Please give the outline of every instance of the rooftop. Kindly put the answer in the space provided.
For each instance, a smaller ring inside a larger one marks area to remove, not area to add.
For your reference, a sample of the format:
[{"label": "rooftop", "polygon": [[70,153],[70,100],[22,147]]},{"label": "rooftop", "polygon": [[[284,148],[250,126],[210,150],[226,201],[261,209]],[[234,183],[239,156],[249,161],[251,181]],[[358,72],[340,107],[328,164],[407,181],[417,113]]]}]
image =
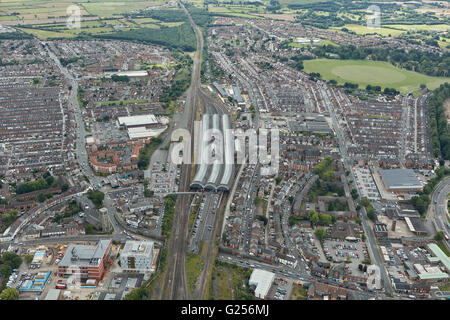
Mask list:
[{"label": "rooftop", "polygon": [[131,126],[141,126],[150,124],[154,124],[158,123],[157,119],[156,118],[153,114],[149,114],[147,115],[140,115],[134,116],[120,117],[119,116],[118,121],[120,125]]},{"label": "rooftop", "polygon": [[428,259],[432,262],[435,262],[440,261],[446,267],[447,271],[450,271],[450,259],[439,247],[439,246],[434,243],[427,244],[429,248],[435,256]]},{"label": "rooftop", "polygon": [[85,245],[71,245],[68,249],[66,253],[63,258],[59,264],[59,266],[98,266],[106,252],[107,249],[111,242],[111,240],[107,239],[101,239],[95,246]]},{"label": "rooftop", "polygon": [[416,175],[412,169],[390,169],[386,170],[380,170],[381,176],[385,185],[388,189],[421,189],[423,186],[418,179]]}]

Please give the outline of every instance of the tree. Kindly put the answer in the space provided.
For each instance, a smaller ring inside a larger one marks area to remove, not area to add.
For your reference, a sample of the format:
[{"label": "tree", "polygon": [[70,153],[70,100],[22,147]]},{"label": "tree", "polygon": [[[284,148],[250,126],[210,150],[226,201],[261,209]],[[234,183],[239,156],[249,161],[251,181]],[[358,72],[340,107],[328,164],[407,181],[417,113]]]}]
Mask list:
[{"label": "tree", "polygon": [[370,220],[375,221],[376,219],[376,215],[374,210],[372,209],[374,208],[369,208],[369,210],[367,210],[367,216]]},{"label": "tree", "polygon": [[141,287],[133,290],[125,296],[124,300],[148,300],[149,296],[149,293],[147,289],[143,287]]},{"label": "tree", "polygon": [[152,197],[154,195],[154,191],[152,190],[147,189],[147,187],[145,187],[144,192],[144,196],[147,197]]},{"label": "tree", "polygon": [[105,197],[104,193],[98,190],[90,190],[87,194],[88,198],[95,204],[97,208],[101,207],[103,205],[104,195]]},{"label": "tree", "polygon": [[281,183],[282,178],[279,176],[278,175],[275,179],[276,185],[279,185],[280,181]]},{"label": "tree", "polygon": [[314,233],[315,233],[316,237],[321,241],[325,238],[326,232],[325,228],[321,227],[320,227],[316,229]]},{"label": "tree", "polygon": [[444,238],[443,232],[441,231],[440,231],[436,233],[434,237],[434,240],[438,241],[442,241]]},{"label": "tree", "polygon": [[46,198],[45,194],[41,193],[39,193],[38,198],[37,198],[40,203],[44,202],[45,200],[46,202]]},{"label": "tree", "polygon": [[319,220],[321,224],[326,225],[330,225],[332,222],[332,216],[328,214],[321,214],[323,213],[319,214]]},{"label": "tree", "polygon": [[33,255],[30,254],[26,254],[24,257],[27,264],[30,264],[33,259]]},{"label": "tree", "polygon": [[0,293],[0,299],[3,300],[17,300],[19,296],[19,293],[16,288],[11,287],[4,290]]},{"label": "tree", "polygon": [[18,255],[12,252],[4,252],[2,256],[2,263],[10,265],[12,269],[17,269],[21,265],[22,261],[21,257]]},{"label": "tree", "polygon": [[352,189],[351,191],[351,195],[354,201],[355,200],[358,198],[358,193],[356,189]]},{"label": "tree", "polygon": [[62,192],[64,192],[68,190],[69,189],[69,185],[66,183],[64,183],[61,187]]},{"label": "tree", "polygon": [[1,275],[5,278],[9,277],[12,272],[12,267],[8,264],[2,264],[0,267],[0,275]]},{"label": "tree", "polygon": [[311,210],[308,215],[308,217],[311,223],[316,224],[318,223],[320,218],[319,217],[319,213],[314,210]]}]

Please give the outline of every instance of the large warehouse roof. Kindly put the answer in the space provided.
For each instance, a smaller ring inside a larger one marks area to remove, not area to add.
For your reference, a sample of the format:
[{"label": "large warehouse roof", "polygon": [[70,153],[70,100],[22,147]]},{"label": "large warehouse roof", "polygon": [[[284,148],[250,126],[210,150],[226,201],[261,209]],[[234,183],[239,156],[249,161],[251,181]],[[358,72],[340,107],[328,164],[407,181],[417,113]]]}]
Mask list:
[{"label": "large warehouse roof", "polygon": [[429,243],[431,244],[428,244],[429,249],[432,251],[435,256],[436,257],[431,257],[428,259],[432,262],[435,262],[440,261],[446,267],[447,271],[449,271],[450,273],[450,258],[441,250],[439,246],[434,243]]},{"label": "large warehouse roof", "polygon": [[275,276],[275,273],[260,269],[254,269],[254,270],[251,275],[249,281],[249,286],[256,285],[255,294],[256,297],[264,300],[274,280]]},{"label": "large warehouse roof", "polygon": [[150,114],[148,115],[141,115],[135,116],[119,117],[118,119],[119,125],[132,126],[140,126],[154,124],[158,123],[158,121],[154,115]]},{"label": "large warehouse roof", "polygon": [[390,169],[386,170],[380,170],[381,177],[387,189],[421,189],[423,186],[418,179],[416,175],[412,169]]}]

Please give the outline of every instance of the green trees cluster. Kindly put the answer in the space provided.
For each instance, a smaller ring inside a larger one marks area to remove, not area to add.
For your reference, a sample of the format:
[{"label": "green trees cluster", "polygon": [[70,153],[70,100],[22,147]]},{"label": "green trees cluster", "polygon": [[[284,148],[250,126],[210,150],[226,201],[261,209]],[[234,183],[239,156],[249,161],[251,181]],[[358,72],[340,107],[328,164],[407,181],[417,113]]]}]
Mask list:
[{"label": "green trees cluster", "polygon": [[334,168],[331,157],[327,157],[319,163],[314,169],[314,173],[319,175],[320,178],[325,181],[331,181],[335,178],[334,169]]},{"label": "green trees cluster", "polygon": [[428,207],[431,202],[430,195],[433,191],[436,185],[446,176],[450,175],[450,169],[444,166],[442,166],[435,170],[436,177],[430,179],[428,183],[424,187],[423,191],[418,193],[418,195],[411,198],[410,202],[419,213],[420,215],[424,215],[427,211]]},{"label": "green trees cluster", "polygon": [[316,224],[327,226],[335,222],[336,218],[328,214],[320,213],[314,210],[312,210],[304,217],[295,216],[291,215],[289,218],[289,223],[291,226],[303,220],[307,220],[311,222],[311,224]]},{"label": "green trees cluster", "polygon": [[264,226],[266,226],[268,222],[268,221],[267,217],[260,215],[256,215],[256,219],[257,219],[263,222],[264,224]]},{"label": "green trees cluster", "polygon": [[325,228],[321,227],[317,227],[319,228],[316,228],[314,232],[315,236],[320,240],[318,241],[323,241],[323,240],[325,237],[326,236],[326,232]]},{"label": "green trees cluster", "polygon": [[63,214],[57,215],[53,218],[53,221],[57,223],[59,223],[62,219],[67,218],[79,213],[81,210],[81,209],[76,202],[72,200],[69,204],[68,208],[66,210]]},{"label": "green trees cluster", "polygon": [[0,293],[0,299],[3,300],[17,300],[19,297],[19,293],[17,289],[13,287],[11,287],[4,290]]},{"label": "green trees cluster", "polygon": [[139,153],[138,160],[138,167],[140,170],[144,170],[148,168],[150,162],[150,158],[152,154],[162,142],[163,141],[159,138],[155,138],[151,139],[150,143],[145,144],[144,148],[141,149]]},{"label": "green trees cluster", "polygon": [[177,197],[176,195],[169,195],[165,197],[164,202],[164,217],[162,227],[162,234],[166,237],[170,237],[172,229],[173,222],[175,210],[175,206]]},{"label": "green trees cluster", "polygon": [[366,210],[367,216],[370,220],[375,221],[377,218],[375,211],[370,201],[367,197],[363,197],[362,199],[361,197],[361,205],[363,205],[364,206]]},{"label": "green trees cluster", "polygon": [[0,41],[3,40],[17,40],[32,39],[33,37],[33,36],[24,32],[2,32],[4,33],[0,33]]},{"label": "green trees cluster", "polygon": [[121,76],[121,75],[114,74],[111,76],[111,80],[114,82],[129,82],[130,80],[130,78],[126,75]]},{"label": "green trees cluster", "polygon": [[328,201],[328,206],[327,210],[330,211],[347,211],[348,209],[347,203],[342,202],[337,199],[334,200],[329,202]]},{"label": "green trees cluster", "polygon": [[137,288],[129,292],[124,298],[124,300],[148,300],[150,296],[148,289],[143,287],[139,287],[141,288]]},{"label": "green trees cluster", "polygon": [[426,194],[420,194],[422,195],[412,197],[410,200],[410,202],[419,213],[421,215],[422,215],[426,212],[428,207],[431,202],[431,201],[430,197]]},{"label": "green trees cluster", "polygon": [[99,190],[89,190],[87,193],[87,197],[92,201],[97,208],[103,207],[104,193]]},{"label": "green trees cluster", "polygon": [[59,59],[62,66],[66,66],[79,60],[80,58],[81,57],[76,57],[66,58],[63,57],[59,58]]},{"label": "green trees cluster", "polygon": [[356,189],[352,189],[351,192],[352,199],[355,200],[359,197],[358,192]]},{"label": "green trees cluster", "polygon": [[160,29],[146,28],[135,29],[126,31],[122,30],[108,34],[96,34],[95,37],[104,39],[125,40],[135,41],[143,43],[150,43],[158,45],[166,46],[173,49],[178,49],[184,51],[192,52],[196,50],[196,39],[194,31],[189,23],[186,22],[178,26],[170,27],[161,27]]},{"label": "green trees cluster", "polygon": [[[0,291],[3,290],[6,284],[9,277],[14,269],[18,269],[22,262],[22,261],[21,257],[16,254],[12,252],[6,252],[2,254],[0,261],[0,276],[3,277],[3,281],[0,285]],[[0,297],[2,297],[1,294]]]},{"label": "green trees cluster", "polygon": [[444,83],[439,88],[435,89],[429,98],[428,103],[430,122],[432,145],[434,156],[447,160],[450,160],[450,138],[445,110],[443,105],[446,100],[450,98],[450,83]]},{"label": "green trees cluster", "polygon": [[201,27],[206,27],[212,24],[212,16],[209,12],[204,9],[196,7],[195,6],[190,4],[186,4],[185,6],[186,8],[189,12],[196,25],[197,25]]},{"label": "green trees cluster", "polygon": [[17,186],[16,191],[17,194],[23,194],[45,189],[46,189],[52,186],[54,182],[54,178],[51,176],[44,179],[45,178],[40,178],[36,180],[27,182],[19,185]]},{"label": "green trees cluster", "polygon": [[164,87],[158,101],[168,104],[173,101],[175,101],[187,90],[189,86],[191,81],[192,65],[192,60],[189,55],[184,55],[178,54],[178,55],[172,54],[181,62],[175,68],[178,70],[175,76],[172,80],[170,86]]},{"label": "green trees cluster", "polygon": [[147,10],[134,14],[131,15],[132,18],[142,18],[146,17],[165,22],[176,22],[187,21],[187,17],[184,12],[180,9],[173,10],[163,9],[161,10]]},{"label": "green trees cluster", "polygon": [[17,218],[18,216],[18,212],[16,209],[12,209],[9,213],[5,214],[4,213],[1,217],[2,224],[3,223],[7,226],[11,225]]},{"label": "green trees cluster", "polygon": [[341,197],[345,195],[345,191],[343,187],[339,186],[334,183],[328,183],[322,184],[318,179],[313,185],[309,191],[308,194],[309,199],[312,203],[316,201],[318,196],[326,196],[332,194],[332,195],[337,194],[337,196]]}]

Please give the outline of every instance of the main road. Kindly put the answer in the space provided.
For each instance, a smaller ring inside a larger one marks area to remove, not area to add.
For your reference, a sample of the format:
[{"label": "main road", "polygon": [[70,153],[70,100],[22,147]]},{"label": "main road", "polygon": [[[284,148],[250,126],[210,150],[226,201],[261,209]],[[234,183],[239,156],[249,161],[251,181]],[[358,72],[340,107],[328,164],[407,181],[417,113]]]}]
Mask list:
[{"label": "main road", "polygon": [[[429,212],[427,218],[427,226],[433,225],[437,233],[441,231],[448,236],[450,235],[449,219],[449,215],[447,209],[447,198],[450,192],[450,177],[446,177],[437,185],[432,195],[432,201],[430,205]],[[448,249],[450,250],[450,246],[448,241],[444,239],[443,241]],[[428,227],[433,231],[433,228]]]}]

